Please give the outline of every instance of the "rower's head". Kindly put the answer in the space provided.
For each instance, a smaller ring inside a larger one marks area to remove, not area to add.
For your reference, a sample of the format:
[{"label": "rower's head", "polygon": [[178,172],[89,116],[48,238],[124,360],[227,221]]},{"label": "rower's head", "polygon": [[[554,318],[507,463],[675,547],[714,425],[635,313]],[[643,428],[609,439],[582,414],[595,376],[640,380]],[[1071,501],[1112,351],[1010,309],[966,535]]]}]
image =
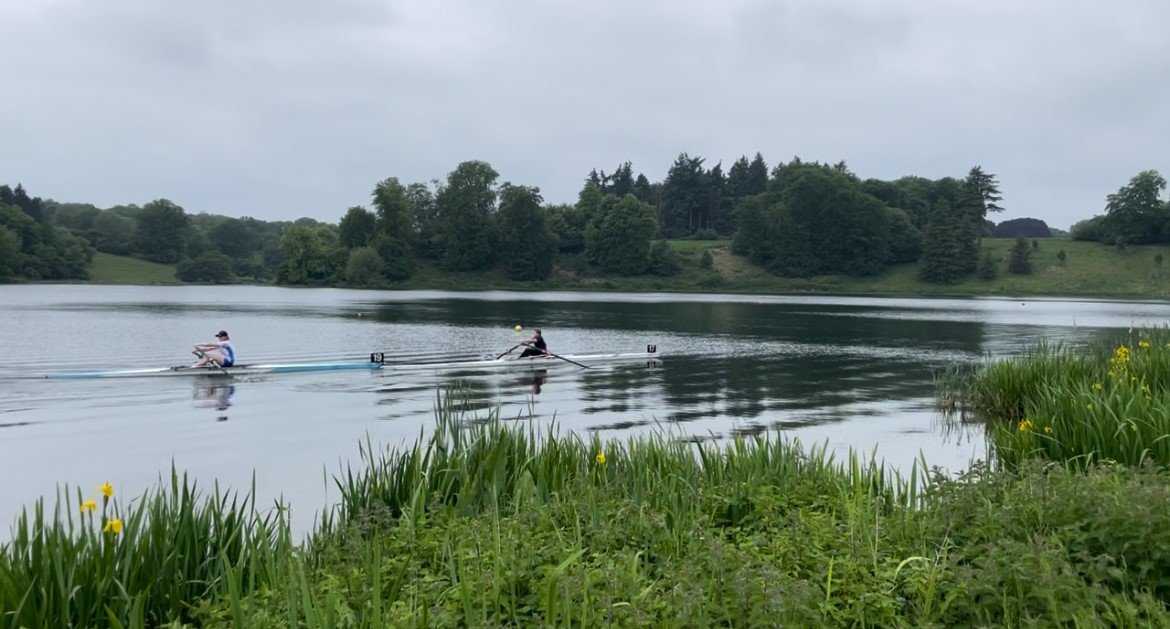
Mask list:
[{"label": "rower's head", "polygon": [[542,335],[541,329],[539,328],[534,328],[534,334],[539,337],[540,336]]},{"label": "rower's head", "polygon": [[227,332],[222,330],[216,334],[216,338],[222,340],[228,340],[229,336]]}]

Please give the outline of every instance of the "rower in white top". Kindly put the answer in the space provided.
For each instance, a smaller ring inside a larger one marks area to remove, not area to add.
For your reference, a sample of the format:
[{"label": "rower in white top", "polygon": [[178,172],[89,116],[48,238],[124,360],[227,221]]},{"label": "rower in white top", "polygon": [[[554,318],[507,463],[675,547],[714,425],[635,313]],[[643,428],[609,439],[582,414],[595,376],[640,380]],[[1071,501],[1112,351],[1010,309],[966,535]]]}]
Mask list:
[{"label": "rower in white top", "polygon": [[235,363],[236,355],[227,332],[222,330],[216,334],[216,341],[212,343],[194,344],[195,353],[200,357],[191,367],[203,367],[210,363],[220,367],[232,367]]}]

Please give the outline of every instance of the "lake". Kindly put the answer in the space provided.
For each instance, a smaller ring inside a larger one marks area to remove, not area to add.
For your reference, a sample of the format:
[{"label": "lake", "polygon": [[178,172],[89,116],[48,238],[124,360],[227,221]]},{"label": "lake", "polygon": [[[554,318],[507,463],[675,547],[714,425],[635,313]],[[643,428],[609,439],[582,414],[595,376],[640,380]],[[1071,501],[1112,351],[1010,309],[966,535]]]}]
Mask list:
[{"label": "lake", "polygon": [[[650,294],[376,291],[258,287],[135,287],[72,285],[0,285],[0,479],[0,538],[22,508],[66,483],[90,493],[102,482],[112,482],[123,498],[136,496],[174,468],[189,473],[203,485],[248,489],[254,481],[261,506],[282,498],[293,506],[293,524],[305,531],[321,509],[336,497],[330,476],[358,457],[361,441],[394,446],[411,443],[432,426],[436,393],[457,381],[480,406],[498,408],[505,419],[531,416],[567,431],[618,438],[654,429],[688,438],[715,439],[774,431],[845,454],[851,449],[876,456],[904,470],[922,453],[928,464],[958,471],[985,454],[980,428],[956,429],[933,412],[933,376],[946,366],[1021,352],[1043,337],[1073,343],[1166,323],[1170,308],[1165,302],[1026,299],[954,299]],[[540,326],[553,352],[568,354],[640,352],[656,344],[660,360],[595,364],[587,370],[564,362],[543,369],[347,372],[249,376],[231,381],[211,377],[57,381],[26,376],[69,369],[170,366],[191,363],[190,345],[208,341],[221,328],[230,332],[242,363],[366,359],[371,352],[385,352],[389,362],[492,358]]]}]

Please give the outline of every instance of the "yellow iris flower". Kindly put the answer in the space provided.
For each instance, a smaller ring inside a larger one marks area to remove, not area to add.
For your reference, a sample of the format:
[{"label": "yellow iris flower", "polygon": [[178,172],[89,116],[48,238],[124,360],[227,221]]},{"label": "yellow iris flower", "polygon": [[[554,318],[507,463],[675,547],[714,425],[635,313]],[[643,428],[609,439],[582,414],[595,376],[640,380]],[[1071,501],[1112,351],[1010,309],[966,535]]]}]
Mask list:
[{"label": "yellow iris flower", "polygon": [[595,458],[597,463],[603,466],[606,462],[606,457],[604,453],[599,452],[596,456]]},{"label": "yellow iris flower", "polygon": [[108,482],[104,482],[99,488],[99,490],[104,497],[108,498],[112,497],[114,493],[114,489],[113,485]]},{"label": "yellow iris flower", "polygon": [[123,523],[121,519],[117,518],[109,519],[103,528],[103,532],[111,532],[115,534],[121,534],[123,527]]},{"label": "yellow iris flower", "polygon": [[81,513],[86,513],[94,511],[97,507],[96,503],[93,499],[83,501],[80,506]]}]

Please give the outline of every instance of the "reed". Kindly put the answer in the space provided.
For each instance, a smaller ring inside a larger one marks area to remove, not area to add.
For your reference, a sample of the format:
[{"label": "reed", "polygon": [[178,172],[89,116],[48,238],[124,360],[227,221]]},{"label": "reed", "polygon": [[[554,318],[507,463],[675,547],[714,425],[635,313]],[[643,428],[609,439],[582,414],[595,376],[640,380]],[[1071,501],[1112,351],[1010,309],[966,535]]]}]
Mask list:
[{"label": "reed", "polygon": [[989,438],[995,460],[1011,468],[1031,458],[1065,462],[1081,468],[1099,462],[1113,462],[1136,466],[1148,461],[1170,466],[1170,330],[1139,330],[1111,343],[1102,342],[1080,349],[1042,343],[1022,356],[991,362],[978,368],[966,381],[947,376],[939,399],[951,400],[959,390],[968,404],[989,417]]}]

